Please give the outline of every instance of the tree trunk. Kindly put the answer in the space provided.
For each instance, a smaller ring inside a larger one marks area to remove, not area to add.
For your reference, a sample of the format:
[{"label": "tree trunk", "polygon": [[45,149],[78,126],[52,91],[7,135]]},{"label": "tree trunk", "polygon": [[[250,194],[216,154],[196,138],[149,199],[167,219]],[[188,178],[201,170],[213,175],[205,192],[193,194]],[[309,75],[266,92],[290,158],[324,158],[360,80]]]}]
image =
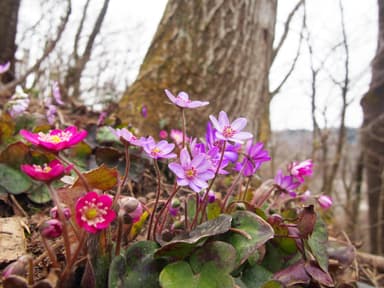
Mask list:
[{"label": "tree trunk", "polygon": [[372,78],[368,92],[364,96],[361,103],[363,109],[364,117],[362,132],[362,144],[364,155],[364,164],[366,171],[369,208],[370,239],[371,251],[375,254],[384,254],[384,211],[383,207],[384,203],[383,179],[381,178],[384,168],[384,74],[384,1],[378,0],[379,16],[379,30],[378,45],[375,57],[372,64]]},{"label": "tree trunk", "polygon": [[2,0],[0,3],[0,64],[4,64],[5,62],[10,61],[11,65],[10,69],[4,74],[2,75],[1,80],[2,83],[7,83],[15,79],[15,61],[14,57],[17,47],[15,42],[17,29],[18,17],[18,13],[20,4],[20,0]]},{"label": "tree trunk", "polygon": [[[268,74],[272,59],[272,47],[276,15],[276,0],[235,0],[198,0],[194,1],[180,0],[169,0],[162,19],[142,65],[136,81],[130,86],[121,100],[118,116],[140,130],[141,134],[154,134],[160,129],[181,128],[179,109],[173,109],[164,93],[164,89],[169,89],[175,94],[181,91],[186,91],[192,100],[208,100],[211,104],[194,113],[187,113],[188,129],[187,133],[191,135],[200,135],[205,129],[209,114],[217,115],[222,109],[228,113],[230,120],[241,116],[249,119],[247,130],[258,135],[262,116],[268,108]],[[148,110],[148,117],[143,119],[138,112],[145,105]]]}]

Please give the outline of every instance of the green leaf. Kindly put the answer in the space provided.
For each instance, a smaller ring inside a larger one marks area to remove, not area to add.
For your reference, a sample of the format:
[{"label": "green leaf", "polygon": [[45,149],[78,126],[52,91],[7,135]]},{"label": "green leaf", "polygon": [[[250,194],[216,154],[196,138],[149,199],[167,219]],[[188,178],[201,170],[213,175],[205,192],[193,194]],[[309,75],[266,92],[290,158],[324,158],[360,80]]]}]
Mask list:
[{"label": "green leaf", "polygon": [[0,186],[1,186],[6,189],[9,193],[15,194],[20,194],[27,191],[31,186],[32,182],[29,177],[20,171],[12,168],[4,164],[0,164]]},{"label": "green leaf", "polygon": [[221,209],[220,205],[217,200],[214,202],[207,205],[207,218],[210,220],[216,218],[220,215]]},{"label": "green leaf", "polygon": [[206,244],[200,248],[196,250],[190,258],[190,264],[192,269],[195,273],[199,273],[204,265],[211,262],[219,269],[227,273],[231,273],[235,267],[236,251],[233,246],[225,242],[219,241],[214,241]]},{"label": "green leaf", "polygon": [[111,131],[108,126],[102,126],[97,129],[96,137],[96,141],[100,143],[111,142],[120,143],[120,141]]},{"label": "green leaf", "polygon": [[328,236],[327,227],[323,220],[319,217],[318,216],[315,224],[313,233],[311,235],[308,240],[308,244],[321,269],[326,272],[328,271],[328,257],[327,248]]},{"label": "green leaf", "polygon": [[224,236],[224,241],[229,243],[234,246],[237,252],[237,257],[236,262],[238,266],[245,262],[250,256],[254,254],[256,250],[274,236],[274,232],[272,227],[264,220],[260,217],[255,214],[248,211],[236,211],[233,216],[232,227],[241,231],[243,231],[250,236],[250,239],[240,233],[234,232],[231,231]]},{"label": "green leaf", "polygon": [[259,287],[262,288],[284,288],[283,284],[278,281],[274,280],[271,280],[265,283],[261,286]]},{"label": "green leaf", "polygon": [[257,264],[256,265],[247,267],[243,272],[241,279],[244,284],[249,288],[257,288],[261,287],[262,284],[272,279],[273,273],[262,266]]},{"label": "green leaf", "polygon": [[39,204],[43,204],[49,202],[51,199],[50,193],[46,185],[40,185],[34,189],[29,193],[26,194],[29,200],[30,200],[35,203]]},{"label": "green leaf", "polygon": [[166,263],[164,259],[154,259],[153,255],[158,247],[158,244],[152,241],[141,241],[135,243],[127,249],[124,255],[115,257],[112,261],[109,272],[109,282],[108,287],[114,288],[115,287],[140,288],[151,287],[155,288],[160,286],[158,281],[160,272],[167,263]]},{"label": "green leaf", "polygon": [[201,273],[197,274],[193,274],[192,270],[188,263],[184,261],[178,261],[170,264],[165,267],[160,274],[160,283],[162,288],[181,288],[179,287],[188,288],[234,288],[234,279],[230,275],[225,273],[216,267],[214,263],[210,262],[204,265],[201,270]]},{"label": "green leaf", "polygon": [[226,232],[230,229],[232,217],[229,215],[224,214],[212,220],[209,220],[198,226],[187,235],[180,239],[176,239],[169,242],[161,243],[159,244],[163,245],[155,254],[156,257],[164,256],[175,257],[178,259],[182,259],[187,256],[202,242],[209,237],[218,235]]}]

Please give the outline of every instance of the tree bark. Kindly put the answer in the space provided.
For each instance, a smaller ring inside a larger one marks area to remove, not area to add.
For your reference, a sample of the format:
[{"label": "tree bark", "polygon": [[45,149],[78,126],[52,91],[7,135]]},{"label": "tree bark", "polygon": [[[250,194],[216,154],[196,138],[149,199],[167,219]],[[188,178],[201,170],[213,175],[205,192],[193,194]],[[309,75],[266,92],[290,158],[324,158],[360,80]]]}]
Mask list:
[{"label": "tree bark", "polygon": [[[198,0],[194,1],[180,0],[169,0],[162,19],[139,72],[137,79],[127,90],[120,102],[119,117],[124,121],[139,129],[141,134],[155,134],[160,129],[181,128],[181,119],[177,109],[172,108],[163,91],[169,88],[175,95],[180,91],[186,91],[192,100],[208,100],[211,104],[187,114],[189,135],[200,135],[205,129],[209,114],[217,115],[222,109],[228,113],[230,120],[241,116],[249,119],[247,130],[257,135],[262,115],[266,113],[269,96],[268,74],[272,59],[274,32],[276,16],[276,0],[225,0]],[[144,120],[138,112],[145,105],[148,109],[148,117]]]},{"label": "tree bark", "polygon": [[15,61],[14,57],[17,47],[15,42],[17,30],[18,16],[19,8],[20,4],[20,0],[4,0],[0,2],[0,64],[4,64],[5,62],[10,61],[11,65],[10,69],[2,75],[1,80],[2,83],[7,83],[11,81],[15,78]]},{"label": "tree bark", "polygon": [[370,238],[371,251],[375,254],[384,254],[384,215],[383,208],[384,202],[383,179],[381,178],[384,168],[384,74],[384,1],[378,0],[379,16],[379,30],[378,45],[375,57],[372,64],[372,77],[369,89],[362,99],[361,103],[364,115],[364,119],[362,129],[362,144],[364,155],[364,166],[366,170],[366,174],[368,194],[369,210]]}]

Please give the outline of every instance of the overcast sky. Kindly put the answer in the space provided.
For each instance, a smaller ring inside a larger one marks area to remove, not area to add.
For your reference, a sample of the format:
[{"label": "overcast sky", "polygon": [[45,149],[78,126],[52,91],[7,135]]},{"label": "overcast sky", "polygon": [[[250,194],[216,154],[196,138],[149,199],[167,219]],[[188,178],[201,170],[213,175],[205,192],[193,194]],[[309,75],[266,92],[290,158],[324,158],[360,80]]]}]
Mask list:
[{"label": "overcast sky", "polygon": [[[103,27],[104,31],[113,33],[111,47],[112,54],[122,55],[113,60],[123,65],[117,65],[114,72],[118,74],[125,73],[128,82],[133,81],[159,22],[167,0],[142,0],[138,1],[112,0],[110,4],[107,16]],[[361,97],[368,87],[370,76],[370,62],[375,53],[377,34],[377,5],[376,0],[359,1],[355,0],[343,0],[348,41],[350,48],[350,61],[351,89],[349,95],[350,106],[347,115],[347,125],[357,127],[361,124],[362,115],[359,103]],[[300,56],[295,72],[277,96],[273,100],[271,108],[271,116],[272,128],[276,130],[289,129],[312,128],[310,109],[310,80],[309,59],[305,43],[303,43]],[[341,41],[340,15],[338,0],[307,0],[308,24],[311,34],[315,57],[314,61],[317,66],[333,46]],[[326,69],[319,77],[318,89],[317,114],[320,124],[324,124],[324,114],[329,126],[338,126],[340,103],[340,91],[331,84],[329,75],[338,80],[342,79],[344,73],[342,66],[344,56],[341,49],[337,49],[328,59],[325,65]],[[296,50],[300,31],[302,11],[296,17],[286,44],[273,67],[270,75],[271,89],[276,86],[289,68]],[[20,15],[26,26],[32,24],[38,17],[39,5],[37,0],[23,0]],[[279,4],[276,37],[279,38],[287,14],[297,1],[280,0]],[[73,14],[78,13],[85,0],[75,0]],[[94,1],[95,12],[102,1]]]}]

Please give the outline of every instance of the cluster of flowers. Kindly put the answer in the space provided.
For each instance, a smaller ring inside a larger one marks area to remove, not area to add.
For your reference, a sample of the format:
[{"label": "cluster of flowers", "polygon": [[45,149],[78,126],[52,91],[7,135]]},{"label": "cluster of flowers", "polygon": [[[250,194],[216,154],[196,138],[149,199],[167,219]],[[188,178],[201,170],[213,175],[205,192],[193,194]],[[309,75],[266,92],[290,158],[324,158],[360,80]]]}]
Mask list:
[{"label": "cluster of flowers", "polygon": [[[152,137],[137,137],[126,128],[118,129],[109,128],[123,144],[140,147],[151,159],[170,159],[178,157],[174,152],[176,145],[180,148],[178,160],[168,164],[169,169],[175,174],[178,186],[187,186],[195,192],[200,193],[208,188],[208,201],[214,201],[214,194],[211,190],[208,181],[213,179],[219,174],[228,174],[227,168],[229,164],[233,164],[233,169],[246,177],[254,175],[263,163],[271,159],[261,142],[253,142],[251,133],[243,131],[247,123],[246,118],[238,118],[231,122],[225,112],[221,111],[217,119],[213,114],[209,117],[211,121],[207,126],[205,141],[201,142],[194,138],[189,138],[181,131],[173,130],[172,135],[175,143],[171,143],[163,139],[158,142]],[[94,191],[90,191],[78,200],[75,207],[75,213],[77,224],[88,232],[93,233],[106,228],[116,218],[116,214],[112,207],[113,200],[111,196],[105,194],[101,195]],[[40,132],[36,134],[22,129],[19,133],[28,141],[34,145],[57,154],[63,150],[69,148],[83,140],[87,135],[86,130],[79,130],[75,127],[69,127],[63,130],[55,129],[45,133]],[[296,190],[304,181],[304,177],[312,175],[313,165],[312,160],[306,160],[302,162],[292,162],[288,167],[286,176],[280,169],[274,180],[276,188],[292,197],[296,197]],[[45,165],[33,165],[25,164],[21,166],[22,171],[36,180],[50,182],[69,172],[74,167],[55,159]],[[191,101],[187,93],[181,92],[176,96],[166,89],[166,94],[172,103],[181,109],[196,108],[207,105],[209,102],[197,101]],[[138,220],[142,211],[142,206],[138,201],[128,210],[134,222]],[[331,198],[322,196],[318,199],[321,207],[328,208],[332,203]],[[120,207],[132,206],[132,199],[129,199],[130,205],[120,205]],[[117,213],[126,213],[125,208]],[[241,148],[246,141],[244,152]],[[171,205],[170,209],[175,207],[178,205]],[[308,192],[301,197],[308,196]],[[119,199],[120,203],[125,201]]]}]

